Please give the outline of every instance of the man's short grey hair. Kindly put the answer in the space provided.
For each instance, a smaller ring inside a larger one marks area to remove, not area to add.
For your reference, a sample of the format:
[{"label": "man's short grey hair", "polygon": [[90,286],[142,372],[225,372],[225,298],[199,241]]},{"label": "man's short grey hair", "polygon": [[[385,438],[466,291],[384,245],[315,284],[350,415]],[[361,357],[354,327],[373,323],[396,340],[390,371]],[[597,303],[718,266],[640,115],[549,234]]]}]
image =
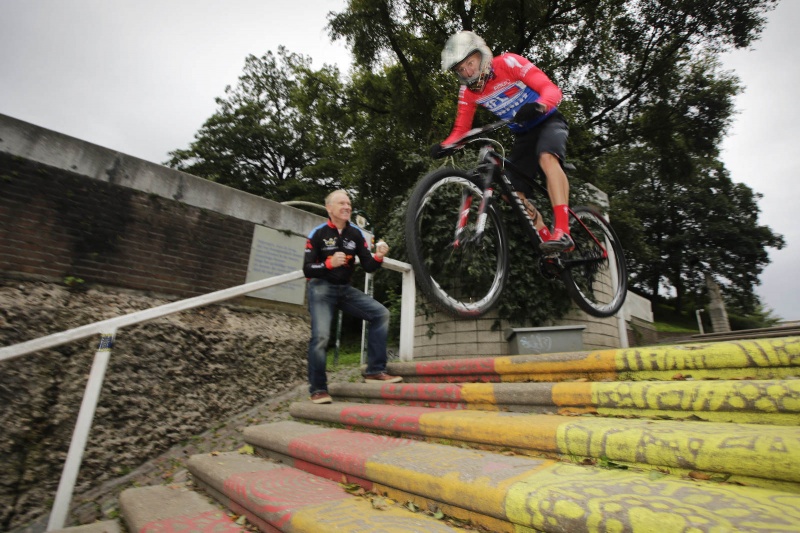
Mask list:
[{"label": "man's short grey hair", "polygon": [[333,191],[326,196],[325,201],[325,206],[330,205],[332,200],[333,196],[339,193],[345,194],[349,199],[349,194],[343,189],[339,189],[334,191]]}]

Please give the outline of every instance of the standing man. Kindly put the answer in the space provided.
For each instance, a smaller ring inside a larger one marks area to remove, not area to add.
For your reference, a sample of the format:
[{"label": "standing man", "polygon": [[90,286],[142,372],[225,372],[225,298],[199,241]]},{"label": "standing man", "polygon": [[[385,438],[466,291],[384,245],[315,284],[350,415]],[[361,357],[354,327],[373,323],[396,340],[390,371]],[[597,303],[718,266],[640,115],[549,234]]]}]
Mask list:
[{"label": "standing man", "polygon": [[533,206],[526,198],[533,191],[525,181],[511,174],[509,178],[523,203],[526,207],[542,240],[540,247],[544,253],[571,251],[575,247],[570,235],[568,208],[569,184],[563,166],[569,127],[557,108],[563,93],[545,74],[528,60],[516,54],[506,53],[494,57],[483,39],[471,31],[463,31],[450,36],[442,52],[442,69],[455,74],[461,82],[455,123],[451,133],[442,143],[431,146],[431,156],[439,157],[443,147],[457,142],[471,127],[477,105],[481,105],[502,119],[510,119],[509,127],[515,135],[515,141],[508,159],[533,177],[539,169],[544,173],[554,214],[554,227],[551,233]]},{"label": "standing man", "polygon": [[308,281],[307,292],[312,331],[308,351],[308,376],[311,401],[320,404],[333,402],[327,391],[326,353],[329,340],[331,323],[335,310],[339,309],[369,323],[367,354],[367,367],[363,375],[367,383],[394,383],[402,381],[402,377],[386,374],[388,328],[390,313],[384,306],[363,292],[351,286],[356,256],[367,273],[378,270],[389,250],[387,243],[379,242],[373,255],[361,230],[350,223],[352,209],[348,194],[343,190],[336,190],[326,197],[325,204],[329,220],[312,231],[307,239],[303,269]]}]

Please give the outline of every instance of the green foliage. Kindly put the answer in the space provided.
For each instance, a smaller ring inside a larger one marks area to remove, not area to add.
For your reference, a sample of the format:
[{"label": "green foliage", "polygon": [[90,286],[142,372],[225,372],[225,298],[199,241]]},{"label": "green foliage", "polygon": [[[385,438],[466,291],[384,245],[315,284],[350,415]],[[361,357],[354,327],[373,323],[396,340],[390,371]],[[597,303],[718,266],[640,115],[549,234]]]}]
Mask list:
[{"label": "green foliage", "polygon": [[275,56],[271,51],[259,58],[251,55],[246,59],[244,71],[236,88],[226,87],[226,98],[217,98],[218,111],[207,120],[188,149],[170,152],[169,166],[227,185],[275,200],[306,200],[321,203],[328,191],[340,187],[342,170],[349,158],[347,143],[350,133],[348,115],[342,109],[340,98],[342,84],[338,70],[327,66],[317,71],[310,69],[311,59],[291,53],[281,46]]},{"label": "green foliage", "polygon": [[678,312],[671,303],[659,302],[653,304],[654,324],[657,331],[662,332],[699,333],[696,317],[693,310],[686,312]]},{"label": "green foliage", "polygon": [[745,314],[739,309],[733,306],[727,308],[727,312],[730,326],[732,330],[736,331],[740,330],[766,328],[776,326],[782,320],[773,314],[773,311],[760,304],[759,304],[754,311]]},{"label": "green foliage", "polygon": [[740,90],[734,78],[718,71],[716,62],[706,59],[695,61],[677,59],[676,69],[658,80],[658,99],[643,107],[637,118],[630,125],[628,143],[611,149],[598,171],[598,178],[614,199],[612,214],[614,224],[632,259],[630,266],[631,284],[652,296],[666,288],[675,291],[678,309],[687,304],[702,305],[705,294],[705,277],[707,273],[718,280],[728,298],[747,312],[753,311],[758,303],[754,290],[759,275],[769,262],[765,247],[782,248],[784,239],[758,223],[757,194],[744,185],[733,183],[719,159],[719,145],[733,113],[732,97]]}]

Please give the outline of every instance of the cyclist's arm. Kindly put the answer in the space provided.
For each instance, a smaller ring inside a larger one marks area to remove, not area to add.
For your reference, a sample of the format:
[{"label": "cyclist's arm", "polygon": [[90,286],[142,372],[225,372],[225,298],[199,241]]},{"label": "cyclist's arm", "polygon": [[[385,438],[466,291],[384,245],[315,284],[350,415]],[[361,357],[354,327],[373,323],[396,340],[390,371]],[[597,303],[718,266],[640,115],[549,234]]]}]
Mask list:
[{"label": "cyclist's arm", "polygon": [[563,97],[561,89],[553,83],[544,72],[521,56],[517,56],[521,61],[519,68],[514,68],[518,73],[522,81],[539,95],[537,102],[546,105],[545,112],[549,112],[559,104]]},{"label": "cyclist's arm", "polygon": [[456,117],[454,122],[454,126],[450,134],[441,144],[446,146],[461,138],[471,129],[473,120],[477,106],[474,102],[466,98],[468,89],[462,85],[459,92],[458,105]]}]

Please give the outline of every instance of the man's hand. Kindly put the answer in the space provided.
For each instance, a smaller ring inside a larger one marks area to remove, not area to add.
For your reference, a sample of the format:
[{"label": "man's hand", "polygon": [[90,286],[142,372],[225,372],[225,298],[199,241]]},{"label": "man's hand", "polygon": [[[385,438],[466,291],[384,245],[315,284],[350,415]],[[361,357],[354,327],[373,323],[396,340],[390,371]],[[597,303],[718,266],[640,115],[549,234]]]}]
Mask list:
[{"label": "man's hand", "polygon": [[376,251],[375,256],[380,259],[383,259],[389,253],[389,248],[388,244],[381,240],[376,245]]},{"label": "man's hand", "polygon": [[330,258],[330,265],[333,269],[344,265],[347,261],[347,255],[343,252],[335,252]]},{"label": "man's hand", "polygon": [[436,159],[442,157],[442,147],[441,143],[436,143],[431,146],[430,150],[430,154],[431,158]]},{"label": "man's hand", "polygon": [[524,105],[518,110],[513,119],[515,123],[521,124],[538,118],[545,114],[547,110],[546,106],[538,101],[533,103],[528,103]]}]

